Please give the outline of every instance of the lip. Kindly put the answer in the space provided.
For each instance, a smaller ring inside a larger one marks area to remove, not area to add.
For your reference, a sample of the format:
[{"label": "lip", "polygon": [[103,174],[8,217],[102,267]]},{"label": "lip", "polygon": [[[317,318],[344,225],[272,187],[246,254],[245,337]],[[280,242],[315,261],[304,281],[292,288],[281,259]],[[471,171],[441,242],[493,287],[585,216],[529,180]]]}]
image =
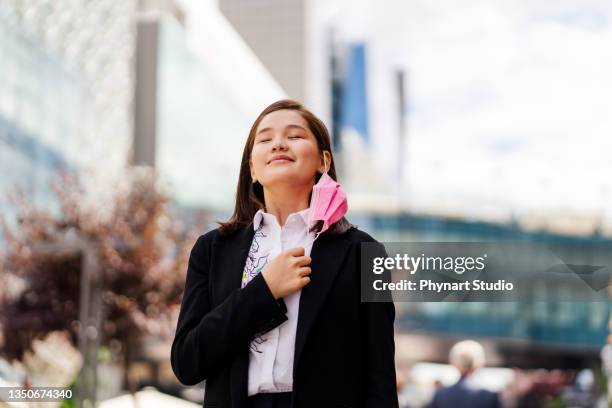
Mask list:
[{"label": "lip", "polygon": [[293,159],[286,155],[278,155],[273,157],[268,161],[268,165],[269,164],[276,162],[290,162],[294,161]]}]

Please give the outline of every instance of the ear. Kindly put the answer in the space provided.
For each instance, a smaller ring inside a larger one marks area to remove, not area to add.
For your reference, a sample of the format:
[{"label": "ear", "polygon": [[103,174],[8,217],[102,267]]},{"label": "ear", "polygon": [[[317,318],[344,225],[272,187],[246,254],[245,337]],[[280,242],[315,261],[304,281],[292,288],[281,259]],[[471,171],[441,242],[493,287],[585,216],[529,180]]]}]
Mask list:
[{"label": "ear", "polygon": [[249,165],[250,173],[252,180],[256,180],[255,173],[254,174],[253,164],[251,159],[249,159],[248,163]]},{"label": "ear", "polygon": [[325,164],[327,164],[327,169],[328,171],[331,167],[331,154],[329,151],[325,150],[322,153],[321,159],[321,163],[319,167],[319,172],[324,173],[326,169]]}]

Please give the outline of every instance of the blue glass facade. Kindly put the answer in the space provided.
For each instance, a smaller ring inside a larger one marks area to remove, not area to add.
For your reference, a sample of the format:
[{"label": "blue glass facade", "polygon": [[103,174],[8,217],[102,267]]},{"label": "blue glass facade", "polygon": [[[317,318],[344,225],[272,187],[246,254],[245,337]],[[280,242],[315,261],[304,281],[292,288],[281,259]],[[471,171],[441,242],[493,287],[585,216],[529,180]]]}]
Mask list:
[{"label": "blue glass facade", "polygon": [[71,167],[77,152],[78,125],[76,120],[79,116],[81,99],[79,79],[62,64],[61,60],[48,51],[24,30],[3,16],[0,20],[0,47],[3,51],[0,61],[0,174],[0,209],[10,223],[16,210],[8,201],[8,196],[17,186],[35,204],[50,208],[54,205],[48,183],[57,171]]},{"label": "blue glass facade", "polygon": [[[397,328],[408,332],[421,332],[439,335],[502,338],[506,340],[522,340],[534,344],[564,346],[597,351],[606,343],[611,304],[607,302],[562,302],[563,294],[549,287],[545,294],[538,295],[538,299],[546,299],[538,302],[481,302],[459,303],[453,302],[431,303],[398,303]],[[557,242],[579,246],[594,244],[612,244],[612,239],[599,236],[565,236],[548,233],[528,232],[518,227],[425,216],[404,216],[394,217],[368,217],[351,219],[371,231],[381,241],[393,242],[446,241],[478,241],[511,240]]]}]

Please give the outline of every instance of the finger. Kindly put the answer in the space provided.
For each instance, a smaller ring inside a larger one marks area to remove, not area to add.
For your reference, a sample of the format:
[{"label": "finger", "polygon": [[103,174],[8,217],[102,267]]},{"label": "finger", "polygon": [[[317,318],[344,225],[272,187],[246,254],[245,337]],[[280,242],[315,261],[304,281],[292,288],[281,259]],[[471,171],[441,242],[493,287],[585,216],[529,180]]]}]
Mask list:
[{"label": "finger", "polygon": [[306,276],[301,278],[300,279],[300,284],[303,286],[307,285],[311,281],[310,277]]},{"label": "finger", "polygon": [[295,247],[287,250],[286,253],[293,256],[303,256],[305,252],[304,248],[302,247]]},{"label": "finger", "polygon": [[300,256],[295,258],[294,257],[295,264],[299,266],[305,266],[310,264],[311,262],[311,257],[307,256]]},{"label": "finger", "polygon": [[302,277],[311,274],[311,268],[309,267],[300,267],[298,271],[298,275]]}]

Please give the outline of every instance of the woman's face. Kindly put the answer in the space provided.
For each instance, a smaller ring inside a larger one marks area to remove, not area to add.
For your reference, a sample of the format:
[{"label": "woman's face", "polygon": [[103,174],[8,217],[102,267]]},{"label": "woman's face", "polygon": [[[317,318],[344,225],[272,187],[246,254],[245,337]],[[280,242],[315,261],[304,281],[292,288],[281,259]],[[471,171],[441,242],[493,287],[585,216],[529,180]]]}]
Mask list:
[{"label": "woman's face", "polygon": [[261,120],[257,128],[250,160],[251,177],[267,188],[284,183],[311,185],[314,181],[314,176],[317,170],[323,170],[316,139],[310,130],[306,121],[298,111],[285,109],[269,113]]}]

